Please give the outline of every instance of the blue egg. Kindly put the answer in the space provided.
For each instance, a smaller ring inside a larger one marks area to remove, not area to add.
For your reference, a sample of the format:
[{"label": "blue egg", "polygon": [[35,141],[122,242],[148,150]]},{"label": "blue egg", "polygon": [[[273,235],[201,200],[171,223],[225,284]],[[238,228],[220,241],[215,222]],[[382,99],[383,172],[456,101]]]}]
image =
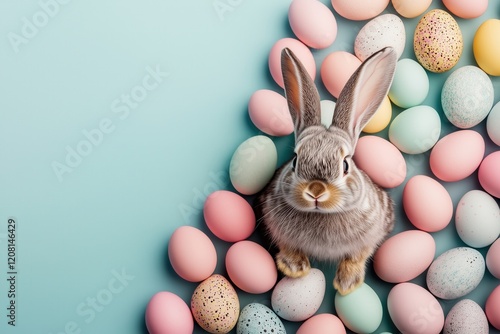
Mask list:
[{"label": "blue egg", "polygon": [[280,319],[271,309],[264,305],[259,303],[252,303],[247,305],[242,310],[237,325],[237,334],[265,334],[269,333],[278,334],[286,334],[285,327]]}]

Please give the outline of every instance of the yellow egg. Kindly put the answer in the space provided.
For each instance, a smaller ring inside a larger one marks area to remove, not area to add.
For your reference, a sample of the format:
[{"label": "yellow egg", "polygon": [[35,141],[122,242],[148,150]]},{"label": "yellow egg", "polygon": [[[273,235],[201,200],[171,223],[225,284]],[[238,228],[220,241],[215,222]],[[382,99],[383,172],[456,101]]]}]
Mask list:
[{"label": "yellow egg", "polygon": [[387,95],[383,101],[379,108],[376,112],[372,118],[364,128],[362,132],[369,133],[375,133],[380,131],[387,127],[391,119],[392,115],[392,105]]},{"label": "yellow egg", "polygon": [[500,20],[496,19],[489,19],[480,25],[475,34],[473,44],[473,50],[476,61],[481,69],[487,73],[494,76],[500,76],[500,41],[498,36],[500,35]]},{"label": "yellow egg", "polygon": [[414,38],[414,49],[415,55],[418,61],[423,67],[432,72],[439,73],[447,71],[456,65],[461,56],[463,48],[463,37],[459,26],[455,19],[450,14],[443,10],[438,9],[434,9],[425,14],[418,23],[415,29]]}]

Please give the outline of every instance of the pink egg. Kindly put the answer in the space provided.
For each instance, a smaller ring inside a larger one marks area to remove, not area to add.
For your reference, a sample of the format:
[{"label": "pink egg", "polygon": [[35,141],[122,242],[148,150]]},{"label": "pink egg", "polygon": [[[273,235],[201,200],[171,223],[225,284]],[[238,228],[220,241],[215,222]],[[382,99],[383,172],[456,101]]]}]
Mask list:
[{"label": "pink egg", "polygon": [[273,91],[265,89],[257,91],[251,96],[248,107],[249,116],[256,127],[265,133],[272,136],[283,136],[291,134],[294,130],[294,126],[288,107],[287,101],[285,97]]},{"label": "pink egg", "polygon": [[281,53],[284,48],[289,48],[301,62],[313,80],[315,79],[316,73],[316,64],[313,55],[307,46],[298,40],[291,38],[284,38],[277,41],[271,49],[268,62],[270,72],[273,78],[278,85],[283,88],[284,85],[281,68]]},{"label": "pink egg", "polygon": [[221,190],[214,192],[207,197],[203,210],[206,223],[210,230],[219,238],[228,242],[234,242],[243,240],[247,238],[251,235],[255,228],[256,221],[254,212],[251,206],[244,198],[237,194],[229,191]]},{"label": "pink egg", "polygon": [[399,283],[411,280],[423,273],[430,265],[434,259],[436,247],[434,239],[429,233],[417,230],[408,230],[395,235],[385,241],[376,252],[373,259],[373,263],[376,274],[382,279],[387,282],[394,283]]},{"label": "pink egg", "polygon": [[500,239],[497,239],[490,247],[486,255],[486,264],[489,271],[493,276],[499,279],[500,279]]},{"label": "pink egg", "polygon": [[317,333],[326,334],[345,334],[346,330],[341,320],[336,316],[332,314],[323,314],[319,314],[312,317],[305,321],[299,328],[295,334],[319,334]]},{"label": "pink egg", "polygon": [[163,291],[155,294],[150,300],[147,306],[145,314],[145,318],[147,329],[150,334],[189,334],[193,333],[194,327],[194,323],[190,308],[188,306],[180,297],[170,292]]},{"label": "pink egg", "polygon": [[231,246],[227,252],[225,262],[227,271],[230,278],[233,283],[242,290],[249,293],[258,294],[269,291],[275,284],[277,280],[277,271],[274,260],[267,250],[258,244],[252,241],[245,240],[238,242]]},{"label": "pink egg", "polygon": [[445,5],[448,10],[457,16],[465,19],[469,19],[476,18],[484,14],[487,9],[488,5],[488,0],[477,0],[473,1],[467,0],[442,0],[443,4]]},{"label": "pink egg", "polygon": [[399,186],[404,180],[406,176],[406,163],[400,151],[390,142],[378,136],[367,135],[360,138],[358,141],[353,158],[357,166],[362,170],[376,183],[382,187],[387,188],[393,188]]},{"label": "pink egg", "polygon": [[485,157],[481,164],[479,168],[478,174],[479,182],[486,192],[495,197],[500,198],[500,179],[499,175],[500,167],[500,150],[492,153]]},{"label": "pink egg", "polygon": [[321,66],[320,72],[322,81],[327,89],[333,96],[337,98],[347,82],[352,75],[361,64],[361,61],[353,54],[343,51],[337,51],[329,54],[324,60]]},{"label": "pink egg", "polygon": [[373,18],[381,13],[388,5],[390,0],[372,0],[368,1],[364,0],[331,0],[332,5],[336,12],[340,15],[348,19],[353,20],[365,20]]},{"label": "pink egg", "polygon": [[483,138],[478,132],[471,130],[459,130],[448,135],[440,139],[433,148],[430,155],[430,167],[435,176],[444,181],[449,182],[453,182],[461,180],[471,175],[479,166],[483,158],[485,150],[485,143]]},{"label": "pink egg", "polygon": [[437,181],[425,175],[418,175],[411,178],[406,184],[402,195],[403,201],[403,207],[408,218],[415,227],[428,232],[434,232],[439,231],[446,227],[450,222],[453,214],[453,205],[452,200],[447,190]]},{"label": "pink egg", "polygon": [[492,292],[487,299],[485,306],[485,312],[488,319],[492,326],[499,330],[500,330],[500,284]]},{"label": "pink egg", "polygon": [[288,15],[290,25],[295,35],[304,43],[310,47],[317,49],[322,49],[330,46],[335,40],[337,33],[337,24],[334,16],[330,9],[318,0],[293,0],[289,8]]},{"label": "pink egg", "polygon": [[217,256],[215,247],[207,235],[200,230],[191,226],[183,226],[176,229],[172,235],[168,247],[168,254],[170,262],[175,272],[184,279],[191,282],[199,282],[211,276],[215,269],[217,261]]},{"label": "pink egg", "polygon": [[422,287],[413,283],[400,283],[392,288],[388,296],[387,305],[390,317],[400,332],[408,334],[439,334],[444,325],[444,313],[442,307],[434,296],[428,291]]}]

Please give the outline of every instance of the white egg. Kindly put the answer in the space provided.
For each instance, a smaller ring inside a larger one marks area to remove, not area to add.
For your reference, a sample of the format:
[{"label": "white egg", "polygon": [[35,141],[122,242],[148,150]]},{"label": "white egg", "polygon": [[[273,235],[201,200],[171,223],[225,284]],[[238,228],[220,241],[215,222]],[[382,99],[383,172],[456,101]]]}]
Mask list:
[{"label": "white egg", "polygon": [[336,105],[337,104],[333,101],[329,100],[321,100],[320,104],[321,108],[321,124],[328,128],[332,123],[334,112]]},{"label": "white egg", "polygon": [[477,334],[488,334],[489,328],[487,317],[481,307],[475,302],[469,299],[465,299],[460,301],[451,308],[447,316],[446,316],[443,334],[468,334],[472,333]]},{"label": "white egg", "polygon": [[271,309],[264,305],[259,303],[250,303],[243,308],[240,314],[237,324],[237,334],[262,334],[266,333],[281,334],[286,334],[285,328],[282,322],[276,314]]},{"label": "white egg", "polygon": [[487,119],[487,131],[488,135],[493,142],[497,145],[500,146],[500,102],[497,102],[490,112]]}]

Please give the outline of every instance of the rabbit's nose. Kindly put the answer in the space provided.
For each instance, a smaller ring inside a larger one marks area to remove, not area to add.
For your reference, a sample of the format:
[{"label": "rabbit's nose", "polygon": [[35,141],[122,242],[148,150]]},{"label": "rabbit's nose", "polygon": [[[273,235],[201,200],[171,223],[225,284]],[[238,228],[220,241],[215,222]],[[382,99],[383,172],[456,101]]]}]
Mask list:
[{"label": "rabbit's nose", "polygon": [[327,200],[329,196],[329,192],[325,184],[321,182],[317,181],[312,181],[305,190],[305,195],[310,199],[316,201],[322,201]]}]

